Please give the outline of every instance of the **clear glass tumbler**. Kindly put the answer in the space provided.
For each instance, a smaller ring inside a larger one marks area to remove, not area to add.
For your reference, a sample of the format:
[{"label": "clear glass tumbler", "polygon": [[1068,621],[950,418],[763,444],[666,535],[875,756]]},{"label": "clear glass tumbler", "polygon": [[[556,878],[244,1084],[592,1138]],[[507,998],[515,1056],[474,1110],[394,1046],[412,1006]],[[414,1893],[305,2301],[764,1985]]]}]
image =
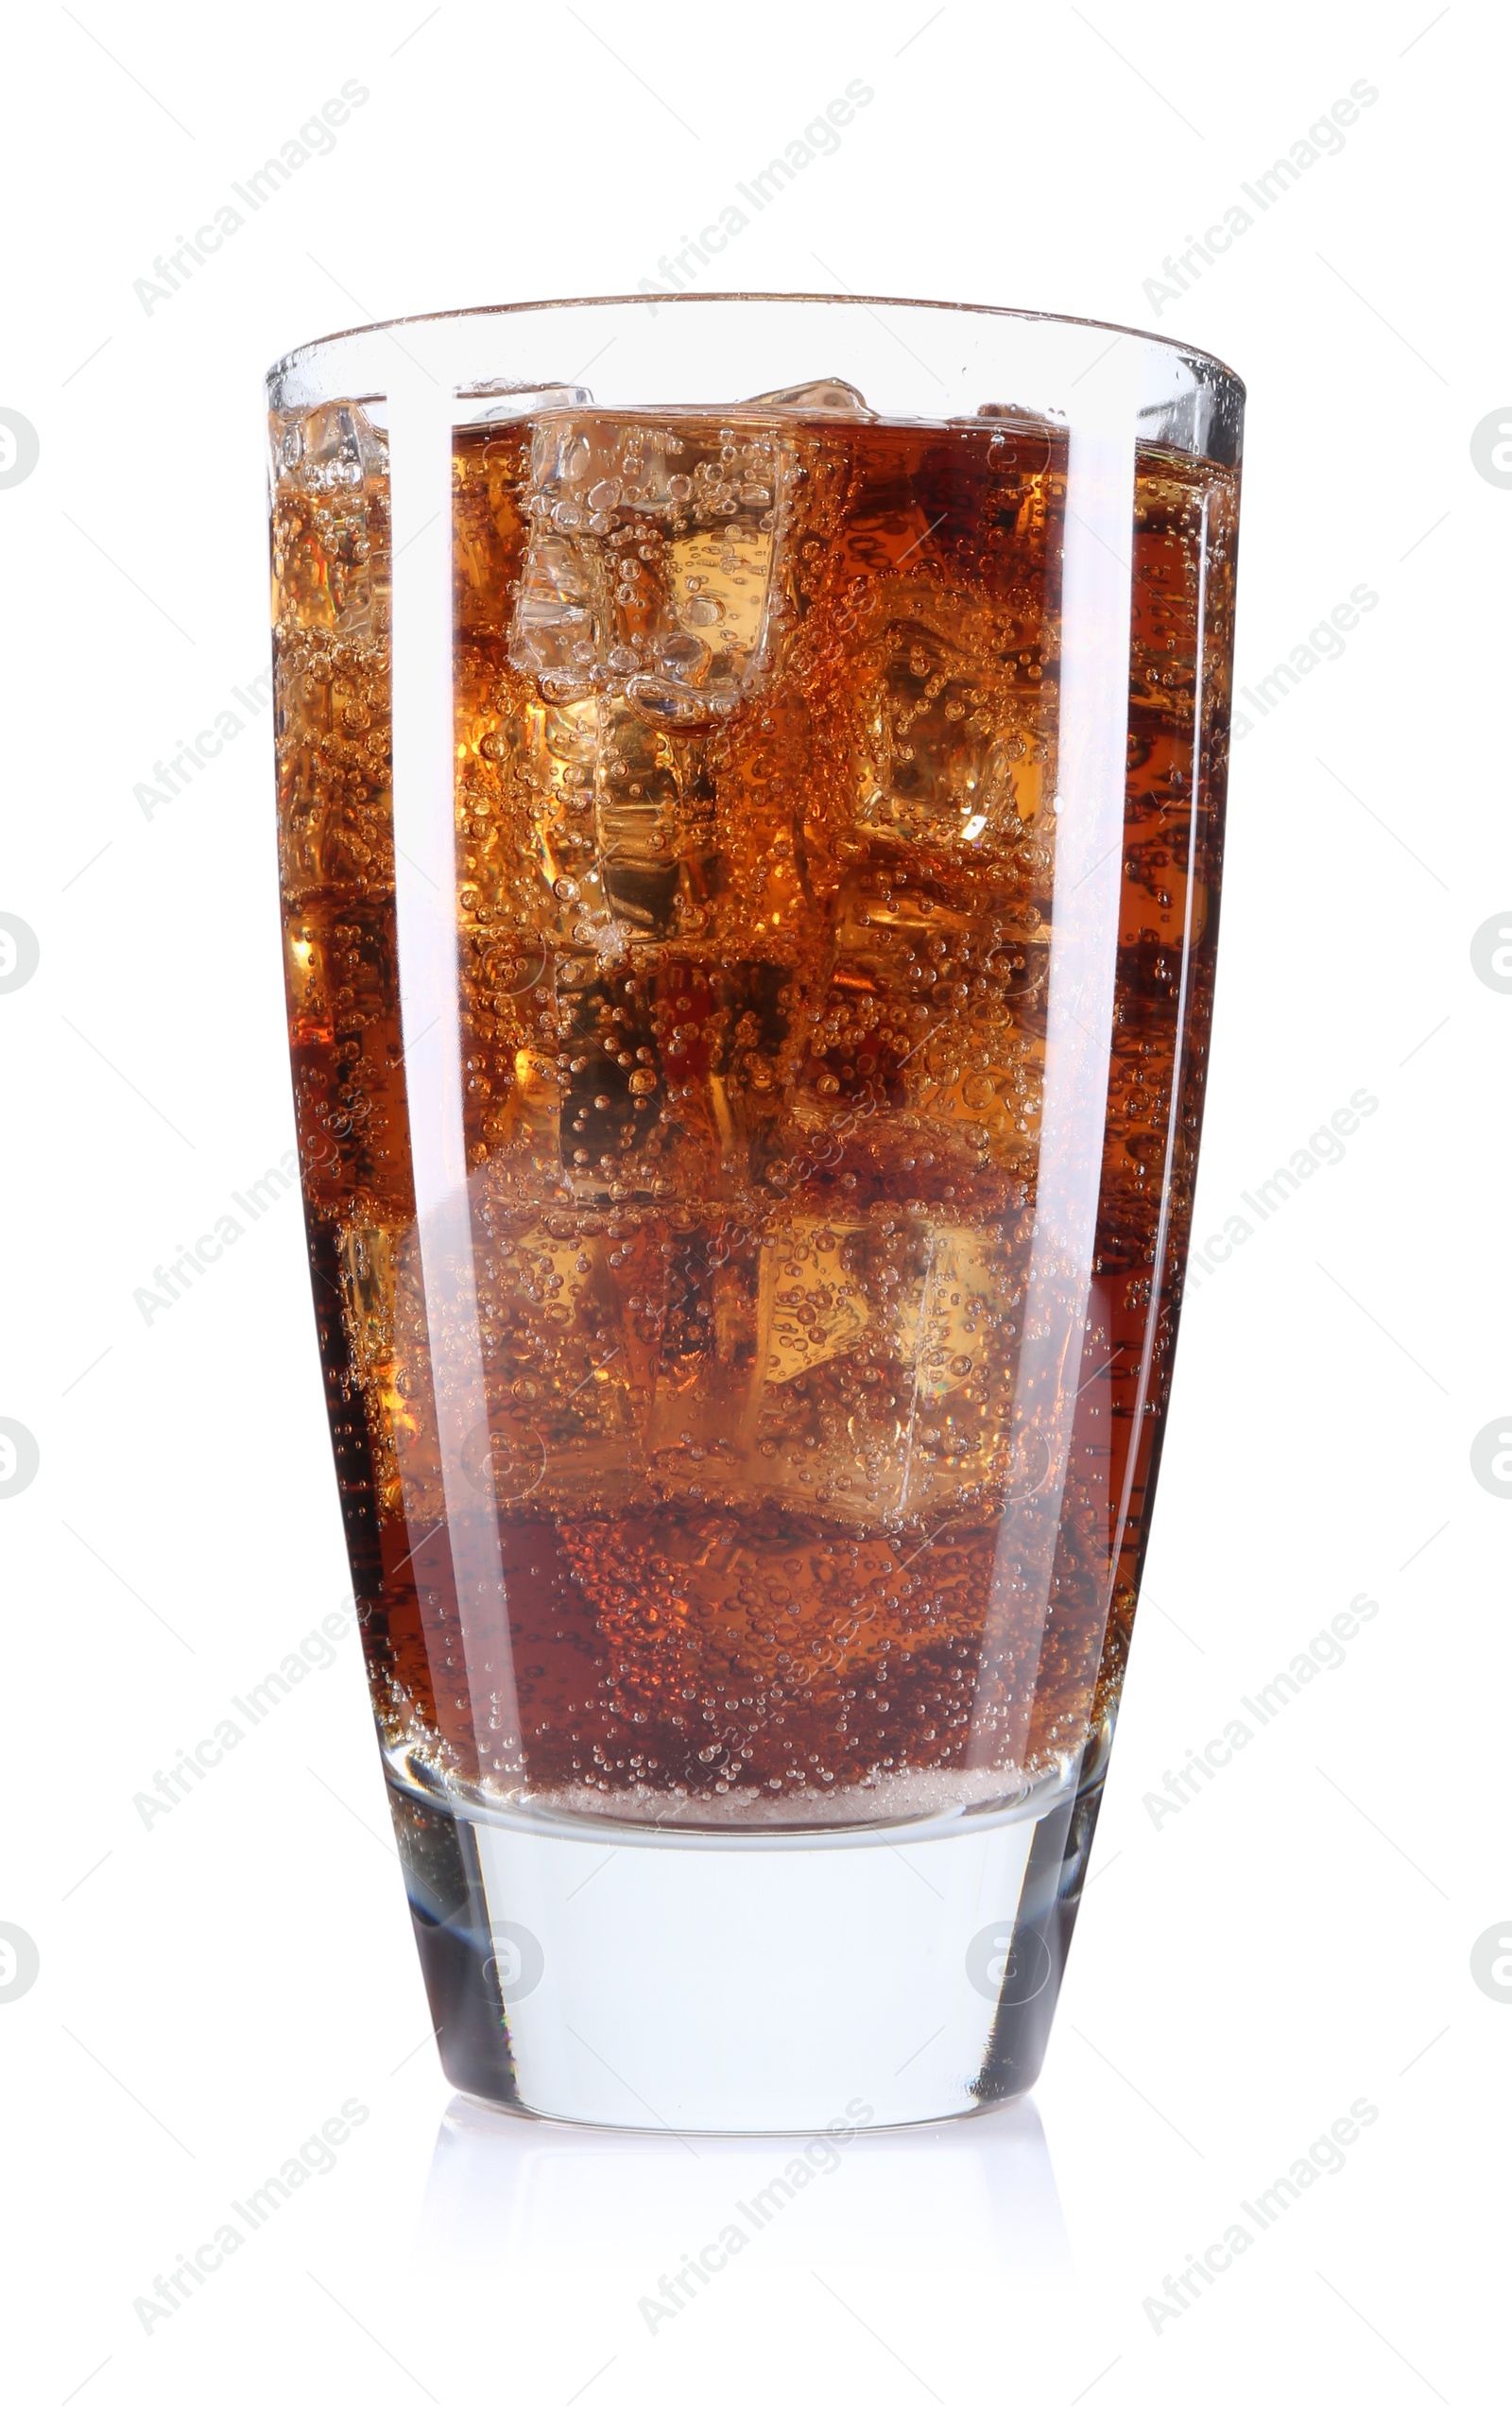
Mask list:
[{"label": "clear glass tumbler", "polygon": [[1022,2093],[1039,2072],[1085,1868],[1136,1602],[1175,1348],[1210,1031],[1228,720],[1242,388],[1227,369],[1174,342],[1075,320],[892,301],[686,295],[524,305],[374,326],[304,347],[270,372],[279,818],[290,1034],[315,1298],[351,1560],[391,1802],[444,2067],[455,2085],[502,2106],[610,2126],[775,2131],[932,2120]]}]

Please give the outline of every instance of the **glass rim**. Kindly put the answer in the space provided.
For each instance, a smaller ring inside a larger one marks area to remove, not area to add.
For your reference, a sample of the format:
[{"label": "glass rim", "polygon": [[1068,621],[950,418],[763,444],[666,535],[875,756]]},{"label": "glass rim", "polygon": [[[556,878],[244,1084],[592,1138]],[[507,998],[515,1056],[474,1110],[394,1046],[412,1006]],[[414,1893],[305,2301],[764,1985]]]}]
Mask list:
[{"label": "glass rim", "polygon": [[1238,372],[1218,355],[1177,336],[1096,318],[1005,305],[856,293],[731,289],[707,292],[647,292],[558,297],[401,315],[335,330],[295,346],[272,363],[265,374],[268,385],[338,343],[356,337],[394,333],[400,329],[479,319],[512,318],[573,309],[779,303],[936,312],[1065,327],[1080,327],[1160,348],[1210,370],[1228,384],[1241,401],[1247,401],[1247,388]]}]

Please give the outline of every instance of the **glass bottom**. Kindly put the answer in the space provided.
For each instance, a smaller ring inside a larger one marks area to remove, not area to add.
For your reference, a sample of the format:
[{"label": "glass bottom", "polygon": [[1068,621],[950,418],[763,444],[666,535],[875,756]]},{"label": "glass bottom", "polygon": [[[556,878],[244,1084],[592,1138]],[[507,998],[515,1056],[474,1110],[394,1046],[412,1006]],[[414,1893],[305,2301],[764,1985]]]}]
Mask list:
[{"label": "glass bottom", "polygon": [[1085,1872],[1107,1764],[1107,1730],[1084,1752],[1078,1780],[997,1813],[803,1835],[657,1834],[600,1819],[573,1822],[481,1816],[390,1784],[390,1801],[441,2061],[452,2085],[504,2110],[613,2129],[700,2133],[813,2133],[832,2124],[899,2127],[973,2112],[1025,2093],[1040,2069]]}]

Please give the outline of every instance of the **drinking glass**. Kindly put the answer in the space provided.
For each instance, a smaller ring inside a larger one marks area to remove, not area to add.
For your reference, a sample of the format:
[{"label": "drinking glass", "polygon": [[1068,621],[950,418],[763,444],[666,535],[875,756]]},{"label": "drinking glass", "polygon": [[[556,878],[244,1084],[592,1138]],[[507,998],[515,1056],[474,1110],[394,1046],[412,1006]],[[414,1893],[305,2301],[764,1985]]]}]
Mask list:
[{"label": "drinking glass", "polygon": [[391,1808],[443,2066],[455,2086],[502,2107],[617,2127],[793,2131],[936,2120],[1023,2093],[1039,2072],[1087,1863],[1132,1626],[1172,1373],[1211,1027],[1228,716],[1243,388],[1226,368],[1171,339],[1023,312],[882,300],[687,294],[524,304],[366,327],[295,351],[269,374],[279,823],[291,1054],[314,1292],[341,1503]]}]

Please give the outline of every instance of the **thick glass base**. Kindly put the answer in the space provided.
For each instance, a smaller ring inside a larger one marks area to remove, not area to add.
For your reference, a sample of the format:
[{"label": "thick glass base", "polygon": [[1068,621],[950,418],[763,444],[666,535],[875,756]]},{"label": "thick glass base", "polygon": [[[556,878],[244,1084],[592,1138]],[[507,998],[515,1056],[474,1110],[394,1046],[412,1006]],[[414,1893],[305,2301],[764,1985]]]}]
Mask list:
[{"label": "thick glass base", "polygon": [[968,2113],[1025,2092],[1040,2072],[1085,1871],[1107,1759],[1102,1738],[1085,1753],[1080,1780],[998,1812],[806,1835],[660,1834],[612,1823],[480,1815],[390,1785],[391,1803],[442,2064],[454,2086],[505,2109],[609,2128],[701,2132],[813,2132],[833,2122],[894,2127]]}]

